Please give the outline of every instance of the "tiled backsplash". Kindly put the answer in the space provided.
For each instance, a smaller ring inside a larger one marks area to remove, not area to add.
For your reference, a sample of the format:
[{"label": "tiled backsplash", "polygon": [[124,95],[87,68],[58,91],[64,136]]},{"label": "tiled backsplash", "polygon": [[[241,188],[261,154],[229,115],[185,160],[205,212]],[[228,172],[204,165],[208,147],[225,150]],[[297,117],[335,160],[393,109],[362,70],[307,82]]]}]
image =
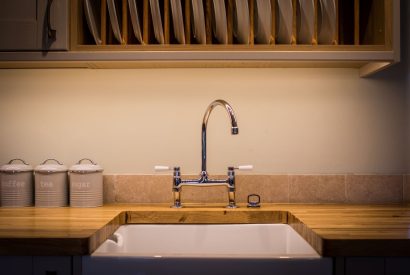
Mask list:
[{"label": "tiled backsplash", "polygon": [[[339,175],[236,175],[236,190],[237,203],[245,202],[249,194],[260,194],[262,202],[283,203],[320,203],[375,204],[393,204],[410,202],[410,175],[368,175],[343,174]],[[104,203],[172,203],[172,176],[166,175],[104,175]],[[184,187],[182,194],[182,202],[213,203],[227,203],[227,189],[223,187]]]}]

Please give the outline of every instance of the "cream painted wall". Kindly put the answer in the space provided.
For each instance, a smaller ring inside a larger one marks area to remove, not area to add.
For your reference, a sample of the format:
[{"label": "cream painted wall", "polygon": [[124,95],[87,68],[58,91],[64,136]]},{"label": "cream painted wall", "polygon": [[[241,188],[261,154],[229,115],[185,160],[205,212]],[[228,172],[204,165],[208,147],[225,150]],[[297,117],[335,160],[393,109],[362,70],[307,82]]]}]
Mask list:
[{"label": "cream painted wall", "polygon": [[203,113],[212,100],[222,98],[231,103],[237,114],[240,132],[238,136],[229,135],[228,119],[222,108],[215,109],[210,118],[208,128],[208,170],[212,173],[225,173],[226,166],[253,163],[255,174],[301,173],[404,173],[406,169],[406,140],[405,126],[407,119],[405,81],[400,68],[393,68],[370,79],[359,78],[356,69],[167,69],[121,70],[66,69],[52,70],[0,70],[0,164],[12,158],[21,157],[33,164],[38,164],[46,158],[56,158],[70,165],[81,158],[89,157],[101,164],[107,173],[135,173],[152,174],[154,164],[179,165],[184,173],[198,173],[200,168],[200,130]]}]

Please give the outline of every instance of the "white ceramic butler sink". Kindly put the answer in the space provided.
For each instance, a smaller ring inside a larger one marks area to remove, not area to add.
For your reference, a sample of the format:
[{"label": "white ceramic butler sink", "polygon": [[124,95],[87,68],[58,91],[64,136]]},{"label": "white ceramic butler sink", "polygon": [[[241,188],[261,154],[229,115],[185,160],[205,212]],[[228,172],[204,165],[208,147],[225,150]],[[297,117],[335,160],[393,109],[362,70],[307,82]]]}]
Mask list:
[{"label": "white ceramic butler sink", "polygon": [[90,256],[83,257],[83,274],[190,274],[332,274],[332,260],[328,258],[323,258],[296,232],[287,224],[250,224],[218,225],[214,224],[188,225],[161,225],[123,225]]},{"label": "white ceramic butler sink", "polygon": [[120,227],[112,237],[101,245],[92,255],[97,256],[109,256],[162,257],[224,258],[278,258],[282,257],[315,258],[320,257],[316,251],[296,232],[287,224],[255,224],[215,225],[198,224],[194,225],[125,225]]}]

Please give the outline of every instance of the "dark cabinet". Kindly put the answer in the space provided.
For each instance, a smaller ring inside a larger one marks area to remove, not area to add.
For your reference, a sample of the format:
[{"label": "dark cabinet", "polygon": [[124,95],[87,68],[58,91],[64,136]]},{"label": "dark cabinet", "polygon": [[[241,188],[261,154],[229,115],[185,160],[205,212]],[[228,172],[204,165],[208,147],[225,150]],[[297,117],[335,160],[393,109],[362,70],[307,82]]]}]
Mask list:
[{"label": "dark cabinet", "polygon": [[0,256],[0,274],[25,275],[80,275],[81,273],[76,263],[77,263],[72,256]]},{"label": "dark cabinet", "polygon": [[0,1],[0,51],[27,51],[50,50],[68,50],[68,35],[69,31],[68,0],[40,0],[36,1],[30,0],[15,0],[11,1]]},{"label": "dark cabinet", "polygon": [[364,274],[381,275],[406,275],[410,274],[410,257],[337,257],[334,262],[335,266],[335,270],[334,275],[360,275]]}]

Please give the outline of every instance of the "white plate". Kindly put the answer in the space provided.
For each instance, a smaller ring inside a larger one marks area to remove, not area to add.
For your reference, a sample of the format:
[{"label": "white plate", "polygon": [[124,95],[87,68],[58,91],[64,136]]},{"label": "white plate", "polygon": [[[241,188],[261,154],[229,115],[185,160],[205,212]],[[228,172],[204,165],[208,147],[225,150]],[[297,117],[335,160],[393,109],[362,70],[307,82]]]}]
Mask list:
[{"label": "white plate", "polygon": [[315,14],[314,7],[314,0],[298,0],[299,13],[297,31],[297,40],[298,44],[312,44],[314,36],[314,18]]},{"label": "white plate", "polygon": [[240,44],[249,44],[250,25],[249,18],[249,13],[248,0],[235,0],[234,27],[234,34]]},{"label": "white plate", "polygon": [[228,39],[227,34],[227,25],[226,16],[225,1],[223,0],[213,0],[213,8],[214,14],[213,18],[215,22],[214,22],[213,26],[214,34],[219,43],[223,44],[227,44]]},{"label": "white plate", "polygon": [[292,29],[293,19],[293,7],[292,0],[277,0],[276,19],[276,26],[277,40],[278,44],[290,44],[292,41],[292,35],[293,27]]},{"label": "white plate", "polygon": [[94,1],[90,0],[84,0],[84,8],[86,19],[88,26],[89,29],[93,37],[95,42],[97,45],[101,45],[102,41],[101,42],[100,28],[101,22],[100,24],[101,18],[100,20],[101,1],[99,0]]},{"label": "white plate", "polygon": [[205,21],[203,4],[202,0],[192,0],[193,22],[193,35],[199,44],[206,44],[206,36]]},{"label": "white plate", "polygon": [[256,0],[255,19],[254,31],[255,35],[255,42],[262,44],[270,44],[272,37],[272,15],[271,4],[270,0]]},{"label": "white plate", "polygon": [[181,2],[181,0],[171,0],[171,8],[173,20],[174,33],[177,40],[180,44],[185,44],[185,36],[183,18]]},{"label": "white plate", "polygon": [[113,32],[115,37],[119,43],[122,43],[122,37],[119,25],[118,17],[114,0],[107,0],[107,3],[110,20]]},{"label": "white plate", "polygon": [[318,19],[318,44],[331,44],[334,42],[336,29],[336,9],[335,0],[319,0]]},{"label": "white plate", "polygon": [[159,4],[158,0],[150,0],[150,5],[153,23],[155,37],[158,43],[163,44],[164,44],[164,38],[162,22],[161,13]]},{"label": "white plate", "polygon": [[143,43],[142,35],[141,30],[138,12],[136,1],[138,0],[128,0],[128,5],[130,12],[131,21],[135,36],[140,43]]}]

